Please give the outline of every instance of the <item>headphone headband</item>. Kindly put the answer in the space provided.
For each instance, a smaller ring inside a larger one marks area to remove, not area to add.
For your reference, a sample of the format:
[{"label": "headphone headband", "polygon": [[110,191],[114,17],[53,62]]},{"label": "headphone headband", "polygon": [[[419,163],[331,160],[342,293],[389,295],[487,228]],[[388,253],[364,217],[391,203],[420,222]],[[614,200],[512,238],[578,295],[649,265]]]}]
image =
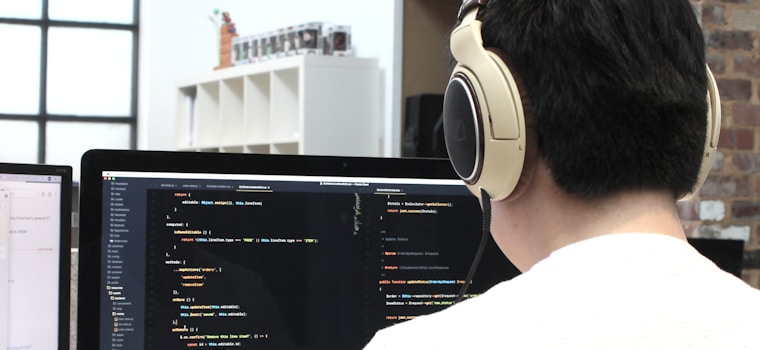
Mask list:
[{"label": "headphone headband", "polygon": [[[461,23],[452,31],[450,39],[450,51],[457,62],[444,95],[443,118],[445,143],[454,169],[465,182],[472,193],[480,199],[482,189],[494,200],[503,200],[519,192],[518,185],[528,179],[523,179],[523,171],[530,171],[532,159],[526,159],[527,148],[535,145],[535,139],[527,143],[525,113],[517,81],[510,70],[504,57],[498,50],[485,48],[482,41],[481,30],[482,24],[477,18],[478,12],[487,5],[488,0],[464,0],[458,14]],[[708,176],[717,147],[721,121],[720,98],[716,82],[710,70],[706,65],[708,110],[706,135],[702,161],[696,182],[691,192],[680,196],[681,201],[691,199],[697,192]]]},{"label": "headphone headband", "polygon": [[710,66],[706,66],[707,85],[708,89],[707,94],[708,107],[705,144],[704,145],[703,157],[697,179],[692,190],[688,193],[681,196],[678,200],[686,201],[694,198],[707,178],[711,169],[713,160],[717,151],[721,125],[721,120],[722,116],[720,102],[720,97],[716,81],[709,67]]},{"label": "headphone headband", "polygon": [[462,21],[465,14],[469,13],[472,10],[477,7],[485,7],[490,0],[463,0],[463,2],[459,9],[457,17],[459,21]]}]

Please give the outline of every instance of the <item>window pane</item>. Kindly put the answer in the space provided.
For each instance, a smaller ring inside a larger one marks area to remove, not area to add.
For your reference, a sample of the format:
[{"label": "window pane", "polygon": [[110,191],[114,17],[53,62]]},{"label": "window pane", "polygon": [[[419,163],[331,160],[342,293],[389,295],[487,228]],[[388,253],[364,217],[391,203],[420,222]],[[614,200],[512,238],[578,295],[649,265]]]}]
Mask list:
[{"label": "window pane", "polygon": [[11,18],[39,19],[41,16],[41,11],[42,5],[40,0],[0,0],[0,17]]},{"label": "window pane", "polygon": [[57,20],[69,20],[76,21],[99,22],[129,24],[133,23],[133,0],[110,0],[106,1],[100,0],[49,0],[49,18]]},{"label": "window pane", "polygon": [[132,33],[128,31],[53,27],[49,31],[48,53],[47,112],[53,114],[60,114],[112,116],[129,116],[130,112],[132,63]]},{"label": "window pane", "polygon": [[38,163],[38,142],[39,138],[38,123],[26,121],[18,121],[0,120],[0,128],[3,136],[0,136],[0,162],[21,163]]},{"label": "window pane", "polygon": [[47,127],[46,164],[54,164],[71,165],[74,170],[74,179],[78,181],[81,156],[88,150],[96,148],[109,149],[128,149],[130,145],[130,125],[126,124],[102,123],[58,122],[48,122]]},{"label": "window pane", "polygon": [[[40,52],[41,32],[39,27],[33,26],[0,24],[0,45],[5,53],[0,56],[0,96],[0,113],[23,114],[37,114],[39,109]],[[14,54],[6,54],[10,52]]]}]

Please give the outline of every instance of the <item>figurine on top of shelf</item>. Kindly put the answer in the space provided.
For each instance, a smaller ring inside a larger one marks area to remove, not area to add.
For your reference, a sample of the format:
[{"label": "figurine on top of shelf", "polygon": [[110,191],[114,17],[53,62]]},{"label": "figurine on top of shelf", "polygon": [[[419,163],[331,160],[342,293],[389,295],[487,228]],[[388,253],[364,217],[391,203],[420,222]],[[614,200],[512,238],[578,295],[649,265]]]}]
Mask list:
[{"label": "figurine on top of shelf", "polygon": [[236,34],[236,31],[235,24],[231,19],[229,12],[226,11],[222,13],[222,18],[224,23],[223,25],[223,29],[221,30],[225,31],[229,33]]},{"label": "figurine on top of shelf", "polygon": [[232,66],[232,42],[233,38],[238,36],[235,24],[232,20],[229,12],[225,11],[221,13],[222,18],[221,25],[217,19],[220,13],[219,9],[214,9],[214,16],[210,16],[210,18],[217,28],[218,32],[217,32],[219,59],[219,65],[214,68],[215,70]]}]

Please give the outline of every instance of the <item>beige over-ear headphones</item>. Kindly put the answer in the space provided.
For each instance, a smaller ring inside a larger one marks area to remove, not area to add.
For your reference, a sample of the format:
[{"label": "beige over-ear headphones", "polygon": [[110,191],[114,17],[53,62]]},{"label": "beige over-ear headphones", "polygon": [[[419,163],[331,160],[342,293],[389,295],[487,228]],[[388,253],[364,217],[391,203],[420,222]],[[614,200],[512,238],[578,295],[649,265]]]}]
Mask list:
[{"label": "beige over-ear headphones", "polygon": [[[525,165],[527,144],[524,106],[516,80],[497,50],[484,48],[481,35],[481,22],[476,19],[479,10],[487,4],[488,0],[465,0],[459,11],[460,24],[453,30],[450,40],[451,53],[457,62],[445,93],[443,110],[444,136],[449,157],[456,172],[465,182],[472,193],[479,197],[481,189],[486,191],[492,200],[504,200],[516,192]],[[716,83],[708,66],[707,70],[708,84],[707,98],[708,102],[707,127],[704,154],[697,181],[691,192],[683,195],[680,199],[690,199],[699,189],[708,176],[717,147],[721,121],[720,102]]]}]

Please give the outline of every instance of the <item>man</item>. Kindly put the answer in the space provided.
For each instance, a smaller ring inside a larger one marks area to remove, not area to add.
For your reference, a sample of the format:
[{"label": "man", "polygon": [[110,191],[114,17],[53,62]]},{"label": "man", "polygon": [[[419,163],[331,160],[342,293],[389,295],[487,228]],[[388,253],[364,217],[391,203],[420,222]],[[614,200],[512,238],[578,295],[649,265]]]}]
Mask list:
[{"label": "man", "polygon": [[[446,93],[444,112],[447,146],[455,169],[493,215],[491,234],[501,249],[524,274],[436,314],[431,314],[379,331],[365,349],[760,349],[760,292],[715,266],[687,243],[674,202],[698,189],[707,172],[719,132],[719,100],[704,59],[703,36],[688,0],[465,0],[451,43],[457,65]],[[505,77],[497,83],[489,80],[494,76]]]}]

